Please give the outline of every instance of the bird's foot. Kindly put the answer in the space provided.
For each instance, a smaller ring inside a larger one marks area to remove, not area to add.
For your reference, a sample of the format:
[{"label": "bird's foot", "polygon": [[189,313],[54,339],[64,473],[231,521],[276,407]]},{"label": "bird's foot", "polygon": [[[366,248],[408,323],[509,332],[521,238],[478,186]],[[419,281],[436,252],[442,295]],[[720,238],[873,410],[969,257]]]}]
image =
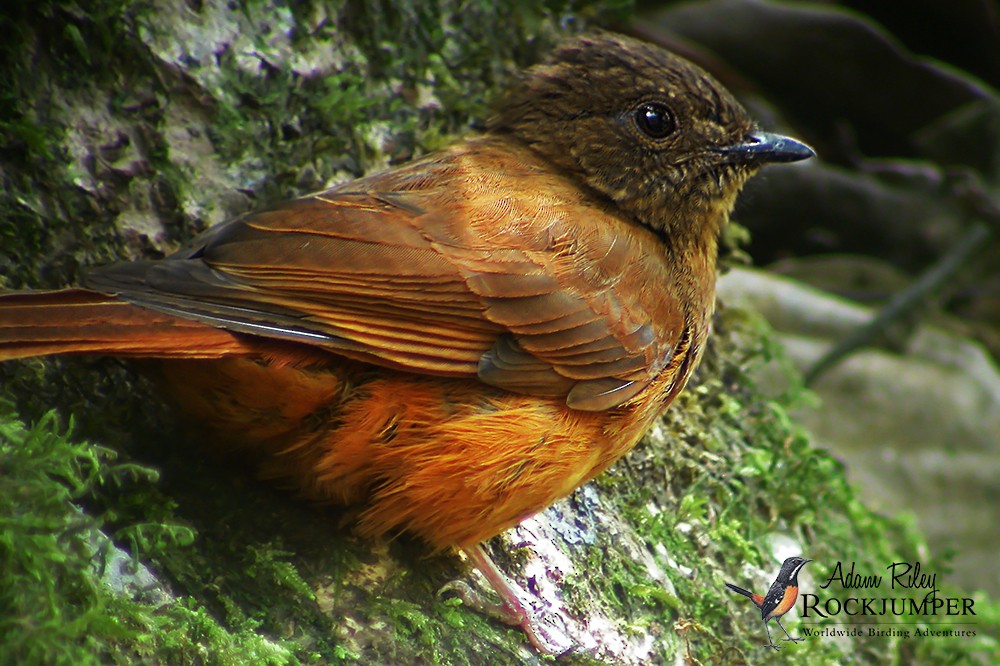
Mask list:
[{"label": "bird's foot", "polygon": [[772,642],[768,642],[770,643],[764,644],[765,647],[770,648],[776,651],[780,650],[783,647],[781,646]]},{"label": "bird's foot", "polygon": [[539,652],[556,657],[567,656],[578,652],[581,648],[567,633],[557,626],[552,615],[538,611],[530,599],[530,595],[511,581],[499,569],[481,546],[477,545],[463,549],[476,568],[483,574],[500,597],[501,603],[490,601],[463,581],[455,581],[445,586],[439,593],[453,593],[460,598],[465,605],[509,625],[521,627],[530,642]]},{"label": "bird's foot", "polygon": [[799,642],[805,640],[805,638],[803,637],[793,637],[789,636],[785,639],[781,640],[792,642],[797,644]]}]

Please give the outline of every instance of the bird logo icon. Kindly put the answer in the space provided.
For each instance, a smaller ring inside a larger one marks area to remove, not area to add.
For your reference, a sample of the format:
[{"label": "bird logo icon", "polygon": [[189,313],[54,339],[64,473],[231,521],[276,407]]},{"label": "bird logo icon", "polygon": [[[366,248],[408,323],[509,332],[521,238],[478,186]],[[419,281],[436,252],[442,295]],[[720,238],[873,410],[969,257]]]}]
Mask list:
[{"label": "bird logo icon", "polygon": [[756,594],[730,583],[725,584],[731,590],[750,599],[756,607],[760,609],[768,640],[766,647],[777,650],[783,647],[774,643],[770,635],[768,622],[773,619],[787,636],[785,640],[795,643],[804,639],[800,637],[792,637],[784,628],[780,621],[781,617],[793,607],[798,597],[798,583],[797,576],[802,567],[813,560],[797,556],[785,559],[777,576],[765,595]]}]

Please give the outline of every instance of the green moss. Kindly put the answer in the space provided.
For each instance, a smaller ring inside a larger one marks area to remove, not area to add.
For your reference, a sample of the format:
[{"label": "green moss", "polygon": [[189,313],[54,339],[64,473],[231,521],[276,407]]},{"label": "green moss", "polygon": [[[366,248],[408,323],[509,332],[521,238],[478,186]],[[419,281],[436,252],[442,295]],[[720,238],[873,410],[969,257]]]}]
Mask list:
[{"label": "green moss", "polygon": [[[250,629],[231,631],[220,626],[199,603],[189,598],[171,599],[162,592],[150,594],[149,590],[134,590],[135,595],[114,592],[108,581],[107,552],[115,546],[101,533],[106,517],[81,511],[79,505],[107,486],[155,483],[158,474],[146,467],[119,462],[114,451],[72,438],[72,426],[62,429],[51,413],[30,428],[14,417],[10,403],[0,403],[0,568],[4,573],[0,583],[0,664],[100,664],[113,663],[232,664],[241,663],[280,664],[297,663],[292,649],[258,635]],[[134,533],[155,534],[158,545],[190,543],[190,530],[167,522],[133,527]],[[180,539],[162,536],[183,533]]]},{"label": "green moss", "polygon": [[[828,453],[811,445],[809,436],[788,415],[788,406],[810,398],[795,375],[789,377],[793,388],[779,400],[766,400],[752,379],[754,366],[781,356],[768,328],[758,317],[740,310],[723,308],[710,349],[692,385],[667,412],[663,446],[647,441],[634,453],[644,464],[619,465],[597,482],[625,493],[626,510],[651,544],[661,544],[679,570],[669,571],[677,594],[658,598],[677,620],[690,658],[700,663],[751,663],[762,656],[759,611],[725,588],[725,581],[738,583],[747,563],[769,572],[776,569],[770,547],[775,536],[789,536],[801,545],[802,554],[815,560],[805,574],[807,580],[825,581],[835,561],[856,562],[860,571],[882,570],[888,562],[921,560],[928,569],[947,571],[947,559],[929,559],[926,546],[909,517],[887,518],[864,507],[847,481],[841,464]],[[996,602],[979,596],[976,602],[979,639],[894,641],[862,638],[853,644],[854,659],[867,663],[987,663],[997,649]],[[846,657],[835,642],[814,641],[767,656],[769,663],[821,664],[838,663]],[[645,474],[673,471],[666,484]],[[966,595],[945,584],[941,590],[960,596]],[[652,502],[661,508],[652,516],[647,508]]]}]

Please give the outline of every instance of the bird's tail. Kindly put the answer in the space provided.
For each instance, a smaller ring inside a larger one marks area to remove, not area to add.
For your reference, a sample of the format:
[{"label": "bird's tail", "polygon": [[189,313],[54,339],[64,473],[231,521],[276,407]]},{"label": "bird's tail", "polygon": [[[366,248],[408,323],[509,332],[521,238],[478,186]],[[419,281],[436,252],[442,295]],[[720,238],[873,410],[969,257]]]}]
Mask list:
[{"label": "bird's tail", "polygon": [[747,590],[737,586],[730,583],[726,583],[726,586],[732,591],[747,597],[753,599],[754,595],[753,593]]},{"label": "bird's tail", "polygon": [[0,293],[0,361],[55,354],[80,354],[109,355],[137,358],[216,358],[229,354],[247,353],[247,341],[229,332],[200,323],[156,312],[119,300],[114,297],[83,289],[67,289],[56,291],[12,292]]}]

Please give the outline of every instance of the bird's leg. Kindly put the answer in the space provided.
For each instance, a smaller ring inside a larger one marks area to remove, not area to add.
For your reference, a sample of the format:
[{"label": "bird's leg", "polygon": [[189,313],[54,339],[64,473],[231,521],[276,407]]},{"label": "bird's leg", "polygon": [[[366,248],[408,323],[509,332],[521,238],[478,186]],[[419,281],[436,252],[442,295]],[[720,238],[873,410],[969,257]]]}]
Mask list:
[{"label": "bird's leg", "polygon": [[801,637],[794,637],[796,638],[791,637],[780,622],[779,618],[775,617],[774,619],[778,625],[786,635],[786,641],[790,641],[796,643],[805,639]]},{"label": "bird's leg", "polygon": [[773,649],[776,651],[782,648],[779,644],[774,644],[772,639],[770,635],[768,624],[768,620],[765,619],[764,622],[765,629],[767,633],[768,642],[765,646]]},{"label": "bird's leg", "polygon": [[521,627],[534,647],[542,653],[557,657],[572,652],[578,647],[572,639],[560,630],[540,621],[527,593],[511,581],[496,565],[480,543],[462,549],[477,569],[484,575],[501,599],[501,604],[493,604],[483,599],[466,586],[450,585],[450,589],[458,593],[464,603],[507,624]]}]

